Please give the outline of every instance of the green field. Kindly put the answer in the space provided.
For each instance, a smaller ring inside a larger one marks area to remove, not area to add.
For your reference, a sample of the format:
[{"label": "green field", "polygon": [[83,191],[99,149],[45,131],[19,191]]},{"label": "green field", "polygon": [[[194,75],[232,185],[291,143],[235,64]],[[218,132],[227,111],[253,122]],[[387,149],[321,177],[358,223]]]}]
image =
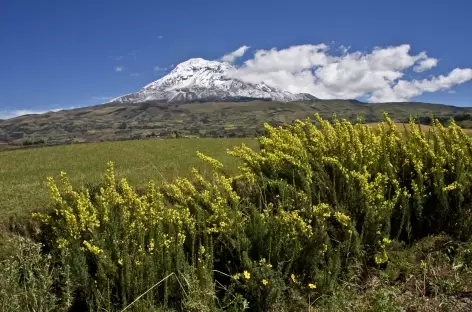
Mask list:
[{"label": "green field", "polygon": [[0,212],[3,220],[14,214],[23,214],[43,208],[47,205],[49,196],[46,185],[46,177],[51,176],[58,178],[61,170],[67,172],[72,183],[76,186],[100,182],[105,171],[107,161],[113,160],[118,177],[127,177],[133,185],[142,186],[150,180],[159,181],[172,179],[178,176],[188,176],[192,167],[199,167],[204,165],[195,154],[198,151],[221,160],[233,170],[237,167],[236,159],[226,154],[226,150],[242,143],[256,148],[257,142],[253,139],[152,139],[143,140],[97,143],[68,145],[51,147],[25,149],[0,152]]}]

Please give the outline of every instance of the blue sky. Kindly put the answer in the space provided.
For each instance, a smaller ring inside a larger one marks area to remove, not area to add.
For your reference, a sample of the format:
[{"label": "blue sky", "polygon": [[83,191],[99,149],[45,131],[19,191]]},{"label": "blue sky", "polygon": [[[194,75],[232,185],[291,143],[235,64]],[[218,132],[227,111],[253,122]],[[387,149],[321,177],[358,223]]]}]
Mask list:
[{"label": "blue sky", "polygon": [[[434,1],[414,0],[380,1],[276,1],[189,1],[91,0],[72,1],[56,0],[1,0],[0,5],[0,113],[4,116],[23,110],[40,111],[52,109],[92,105],[103,102],[105,98],[132,92],[165,74],[166,70],[155,70],[156,67],[166,68],[192,57],[216,59],[244,45],[251,47],[239,62],[252,58],[257,49],[286,49],[293,46],[321,44],[350,47],[349,51],[371,52],[375,46],[385,47],[409,44],[411,56],[426,50],[427,56],[439,60],[436,66],[426,72],[416,73],[409,69],[404,70],[406,79],[427,79],[433,76],[447,75],[455,68],[472,68],[472,50],[470,13],[472,9],[472,0]],[[412,100],[451,104],[461,106],[472,106],[472,80],[452,86],[450,89],[414,96]]]}]

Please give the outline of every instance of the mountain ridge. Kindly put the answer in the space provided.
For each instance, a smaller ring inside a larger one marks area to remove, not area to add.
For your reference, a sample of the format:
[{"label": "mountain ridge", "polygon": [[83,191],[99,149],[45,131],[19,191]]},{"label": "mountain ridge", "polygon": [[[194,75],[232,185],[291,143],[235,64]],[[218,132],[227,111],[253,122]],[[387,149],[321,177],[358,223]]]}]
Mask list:
[{"label": "mountain ridge", "polygon": [[383,112],[387,112],[395,122],[407,122],[411,115],[420,117],[425,121],[431,114],[444,120],[451,117],[459,117],[461,126],[472,128],[472,108],[458,107],[445,105],[414,102],[394,103],[366,103],[350,100],[318,100],[286,102],[254,100],[255,101],[221,102],[166,103],[157,101],[149,101],[137,103],[109,103],[86,107],[34,115],[25,115],[0,121],[0,143],[25,144],[25,142],[46,142],[46,144],[61,144],[77,142],[90,142],[144,138],[149,137],[170,137],[178,135],[201,137],[254,137],[263,133],[263,124],[281,125],[299,119],[312,118],[316,112],[325,118],[331,118],[334,112],[339,118],[345,118],[354,122],[360,116],[366,123],[383,121]]}]

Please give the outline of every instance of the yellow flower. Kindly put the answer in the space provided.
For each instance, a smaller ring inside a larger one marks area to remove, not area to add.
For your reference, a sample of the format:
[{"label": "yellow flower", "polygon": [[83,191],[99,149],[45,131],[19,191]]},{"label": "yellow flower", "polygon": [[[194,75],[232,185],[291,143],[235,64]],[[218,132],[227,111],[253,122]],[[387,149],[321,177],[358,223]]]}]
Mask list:
[{"label": "yellow flower", "polygon": [[268,263],[270,264],[267,264],[268,269],[269,268],[272,268],[272,264]]},{"label": "yellow flower", "polygon": [[95,255],[99,255],[104,252],[102,250],[98,247],[91,244],[87,241],[83,241],[83,243],[88,250],[93,254]]},{"label": "yellow flower", "polygon": [[384,250],[382,250],[375,255],[374,259],[377,264],[382,264],[387,262],[389,258],[388,257],[387,252]]},{"label": "yellow flower", "polygon": [[421,268],[423,268],[423,269],[427,267],[427,263],[423,260],[421,260],[420,263]]},{"label": "yellow flower", "polygon": [[248,280],[250,279],[251,275],[248,271],[245,270],[243,273],[244,278]]},{"label": "yellow flower", "polygon": [[456,189],[457,187],[458,186],[454,183],[449,185],[448,186],[443,188],[443,191],[451,191]]},{"label": "yellow flower", "polygon": [[309,283],[308,286],[310,289],[316,289],[317,286],[315,285],[317,284]]},{"label": "yellow flower", "polygon": [[345,226],[347,226],[350,219],[350,217],[338,211],[337,210],[334,214],[334,216],[338,222]]},{"label": "yellow flower", "polygon": [[66,239],[62,238],[58,238],[56,242],[57,244],[59,249],[61,249],[67,246],[68,245],[68,241]]},{"label": "yellow flower", "polygon": [[328,245],[327,244],[323,244],[323,250],[322,248],[323,253],[327,251],[328,249]]},{"label": "yellow flower", "polygon": [[239,280],[240,276],[240,273],[238,273],[234,275],[231,277],[235,280]]},{"label": "yellow flower", "polygon": [[269,284],[269,281],[265,279],[263,281],[262,279],[262,284],[265,286]]},{"label": "yellow flower", "polygon": [[296,277],[292,272],[291,277],[292,281],[295,282],[296,282]]},{"label": "yellow flower", "polygon": [[121,259],[119,259],[118,262],[119,265],[123,265],[123,260]]}]

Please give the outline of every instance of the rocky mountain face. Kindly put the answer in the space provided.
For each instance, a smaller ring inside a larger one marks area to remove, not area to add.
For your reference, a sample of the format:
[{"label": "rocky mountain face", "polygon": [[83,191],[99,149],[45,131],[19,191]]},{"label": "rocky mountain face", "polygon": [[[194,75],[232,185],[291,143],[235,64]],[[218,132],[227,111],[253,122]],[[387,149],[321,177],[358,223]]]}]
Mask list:
[{"label": "rocky mountain face", "polygon": [[223,62],[205,60],[201,58],[193,58],[177,65],[170,73],[158,80],[147,85],[136,93],[128,94],[114,99],[109,102],[114,103],[136,103],[148,101],[173,102],[184,102],[227,101],[264,100],[285,102],[317,99],[309,94],[296,94],[270,87],[265,84],[253,84],[244,82],[230,77],[230,72],[236,69],[231,64]]}]

